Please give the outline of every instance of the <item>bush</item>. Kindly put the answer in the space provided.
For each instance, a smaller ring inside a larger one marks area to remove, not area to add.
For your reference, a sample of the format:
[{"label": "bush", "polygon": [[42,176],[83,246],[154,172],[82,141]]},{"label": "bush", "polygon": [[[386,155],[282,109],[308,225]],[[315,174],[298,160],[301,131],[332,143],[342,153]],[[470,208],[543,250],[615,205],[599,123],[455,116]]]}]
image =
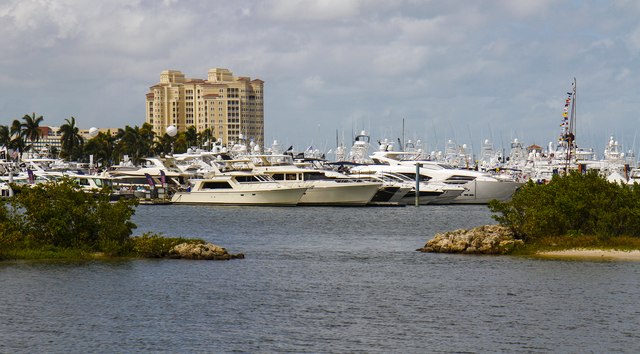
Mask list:
[{"label": "bush", "polygon": [[585,174],[575,172],[565,176],[554,176],[549,184],[536,184],[531,181],[516,191],[511,200],[506,202],[493,201],[488,205],[491,211],[498,214],[492,217],[499,223],[512,229],[516,236],[527,241],[549,236],[570,236],[593,235],[604,237],[622,235],[636,237],[640,236],[640,186],[632,186],[609,182],[595,171],[591,171]]},{"label": "bush", "polygon": [[168,256],[171,249],[177,245],[183,243],[204,244],[203,240],[196,239],[174,238],[167,238],[157,234],[146,233],[141,236],[131,238],[131,250],[133,251],[133,255],[140,257],[151,258],[160,258]]},{"label": "bush", "polygon": [[83,192],[75,182],[66,178],[57,183],[18,187],[13,185],[16,192],[12,198],[0,202],[0,256],[6,251],[19,249],[32,250],[48,248],[80,250],[86,252],[103,252],[109,255],[119,255],[128,251],[128,239],[136,225],[130,221],[137,204],[136,200],[121,200],[115,203],[110,203],[109,198],[110,191],[106,189],[92,193]]}]

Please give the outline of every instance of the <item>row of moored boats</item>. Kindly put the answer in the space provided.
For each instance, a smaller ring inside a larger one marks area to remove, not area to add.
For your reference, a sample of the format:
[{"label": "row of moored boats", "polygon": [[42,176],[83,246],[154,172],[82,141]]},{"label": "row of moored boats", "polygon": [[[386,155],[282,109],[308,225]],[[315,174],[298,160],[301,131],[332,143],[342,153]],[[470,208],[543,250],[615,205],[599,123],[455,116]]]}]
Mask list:
[{"label": "row of moored boats", "polygon": [[58,180],[63,176],[76,180],[80,186],[88,191],[103,188],[112,188],[113,199],[128,197],[188,204],[251,205],[321,205],[344,206],[385,205],[421,204],[484,204],[493,199],[508,200],[521,183],[514,180],[492,176],[482,172],[453,168],[437,162],[415,160],[420,156],[406,152],[378,151],[371,155],[371,163],[329,163],[322,159],[299,159],[289,154],[253,154],[231,155],[222,150],[202,151],[193,149],[184,154],[146,159],[144,166],[134,166],[128,161],[101,171],[84,170],[49,159],[34,159],[23,161],[20,171],[6,163],[0,170],[0,188],[5,196],[11,195],[10,182],[27,184],[46,183]]}]

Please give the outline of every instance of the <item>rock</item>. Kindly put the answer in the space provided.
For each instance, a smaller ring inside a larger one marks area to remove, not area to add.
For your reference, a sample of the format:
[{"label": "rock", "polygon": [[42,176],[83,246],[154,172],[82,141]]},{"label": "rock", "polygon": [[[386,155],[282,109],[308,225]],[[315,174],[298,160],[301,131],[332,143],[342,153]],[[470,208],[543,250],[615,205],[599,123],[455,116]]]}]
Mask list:
[{"label": "rock", "polygon": [[421,248],[417,251],[427,252],[448,253],[483,254],[506,254],[523,245],[523,241],[515,239],[511,230],[503,226],[497,225],[485,225],[467,230],[460,229],[443,233],[438,233]]},{"label": "rock", "polygon": [[240,259],[244,258],[244,254],[229,254],[225,248],[210,243],[204,244],[180,243],[172,248],[169,254],[169,258],[178,258],[198,260],[225,260],[238,258]]}]

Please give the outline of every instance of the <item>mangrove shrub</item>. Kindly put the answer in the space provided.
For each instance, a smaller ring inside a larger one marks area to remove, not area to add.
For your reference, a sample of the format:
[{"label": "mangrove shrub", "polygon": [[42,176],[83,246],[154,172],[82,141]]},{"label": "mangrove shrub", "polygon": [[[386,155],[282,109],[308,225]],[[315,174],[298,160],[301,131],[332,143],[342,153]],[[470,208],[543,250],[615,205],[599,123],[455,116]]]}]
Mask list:
[{"label": "mangrove shrub", "polygon": [[69,179],[64,179],[58,183],[19,187],[15,186],[15,196],[0,201],[0,256],[10,250],[62,249],[71,249],[89,252],[103,252],[110,255],[120,255],[130,251],[129,237],[136,226],[130,219],[134,213],[137,202],[133,200],[121,200],[114,203],[109,202],[109,189],[87,193],[83,192],[75,182]]},{"label": "mangrove shrub", "polygon": [[501,224],[512,229],[517,238],[528,240],[549,236],[591,235],[604,237],[615,236],[640,236],[640,188],[637,184],[633,186],[610,182],[593,170],[585,174],[574,172],[564,176],[554,176],[549,184],[537,184],[530,181],[516,192],[510,201],[500,202],[495,200],[489,203],[490,210],[497,214],[492,217]]}]

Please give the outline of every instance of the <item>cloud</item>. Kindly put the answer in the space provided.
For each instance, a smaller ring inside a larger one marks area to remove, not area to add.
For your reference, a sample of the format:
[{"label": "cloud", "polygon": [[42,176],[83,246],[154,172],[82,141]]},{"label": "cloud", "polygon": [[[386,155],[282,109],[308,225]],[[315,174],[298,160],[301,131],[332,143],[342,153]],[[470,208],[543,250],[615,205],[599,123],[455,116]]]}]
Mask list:
[{"label": "cloud", "polygon": [[514,16],[520,18],[524,18],[539,15],[545,13],[548,9],[554,2],[554,0],[547,0],[525,1],[500,0],[500,5],[506,10],[509,15]]},{"label": "cloud", "polygon": [[304,81],[304,86],[309,89],[314,90],[318,90],[323,88],[325,84],[324,80],[319,76],[310,76],[312,77],[307,77]]},{"label": "cloud", "polygon": [[[43,114],[48,124],[56,125],[73,113],[81,126],[118,126],[143,124],[144,96],[150,86],[158,82],[161,70],[178,69],[189,77],[204,78],[210,67],[227,67],[236,74],[265,80],[267,139],[299,139],[302,146],[325,131],[304,131],[318,122],[333,135],[338,128],[350,131],[354,123],[379,134],[393,134],[400,118],[427,138],[435,139],[427,127],[445,126],[449,136],[457,129],[479,131],[489,126],[506,131],[524,131],[532,137],[555,135],[559,108],[569,81],[575,76],[580,84],[581,110],[594,118],[602,112],[611,124],[632,126],[635,122],[615,112],[637,112],[638,55],[640,50],[639,6],[633,1],[609,4],[588,0],[577,4],[567,1],[410,1],[277,0],[236,2],[195,0],[170,1],[136,0],[93,1],[51,0],[8,0],[0,3],[0,47],[0,106],[3,118],[21,116],[27,111]],[[603,131],[598,119],[592,121],[593,130]]]},{"label": "cloud", "polygon": [[640,52],[640,26],[638,26],[625,37],[625,42],[629,51],[632,55],[637,56]]},{"label": "cloud", "polygon": [[275,0],[266,2],[268,7],[267,14],[274,20],[295,22],[298,21],[327,21],[348,18],[358,15],[361,2],[357,0],[348,1],[340,0],[323,0],[311,1],[297,0]]}]

